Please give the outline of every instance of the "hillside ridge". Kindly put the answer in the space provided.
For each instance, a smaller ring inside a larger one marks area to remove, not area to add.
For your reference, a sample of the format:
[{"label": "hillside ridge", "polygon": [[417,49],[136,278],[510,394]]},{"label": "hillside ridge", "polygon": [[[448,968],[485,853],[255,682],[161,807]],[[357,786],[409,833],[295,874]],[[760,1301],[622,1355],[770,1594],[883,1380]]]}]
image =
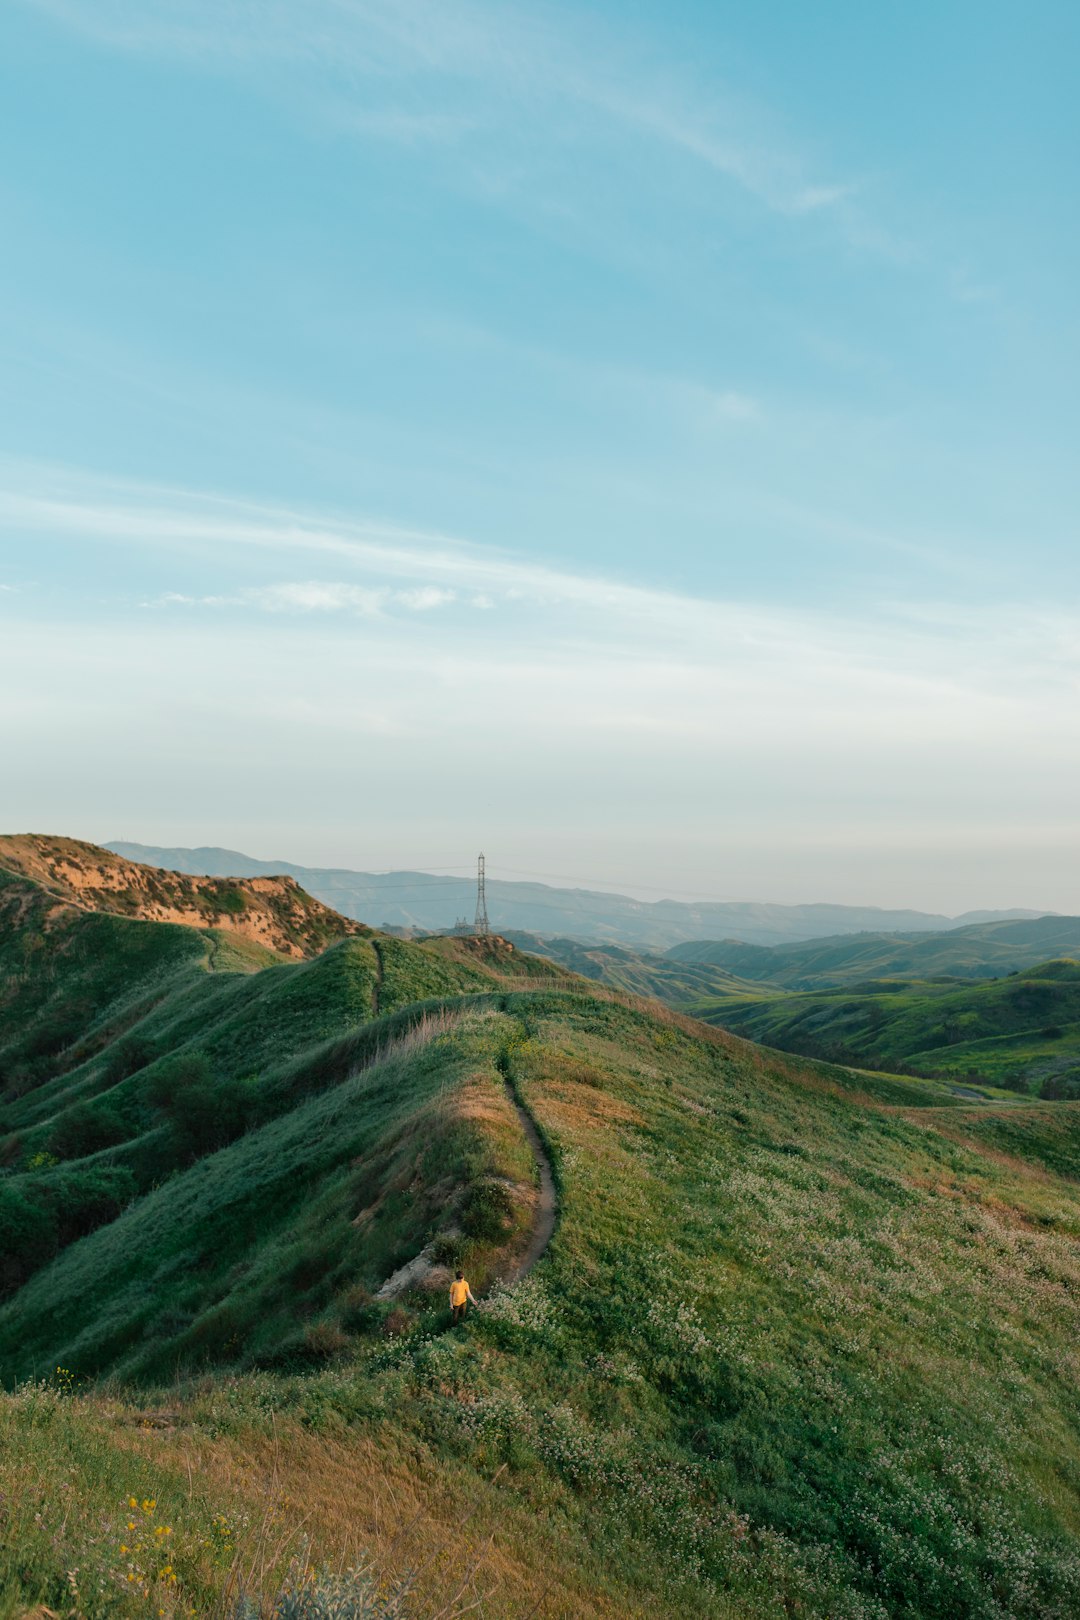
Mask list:
[{"label": "hillside ridge", "polygon": [[63,836],[32,834],[0,835],[0,868],[35,883],[60,903],[86,910],[109,913],[150,922],[182,924],[193,928],[221,930],[290,959],[309,958],[337,940],[369,931],[359,920],[342,916],[305,891],[293,876],[284,874],[226,878],[183,873],[132,861],[106,848]]},{"label": "hillside ridge", "polygon": [[922,979],[946,975],[983,980],[1035,966],[1053,957],[1080,957],[1080,918],[1052,913],[1043,916],[980,922],[946,930],[889,933],[880,931],[835,935],[777,946],[762,946],[735,939],[700,940],[678,944],[666,952],[667,960],[684,968],[716,968],[743,979],[792,990],[812,989],[864,980],[897,977]]}]

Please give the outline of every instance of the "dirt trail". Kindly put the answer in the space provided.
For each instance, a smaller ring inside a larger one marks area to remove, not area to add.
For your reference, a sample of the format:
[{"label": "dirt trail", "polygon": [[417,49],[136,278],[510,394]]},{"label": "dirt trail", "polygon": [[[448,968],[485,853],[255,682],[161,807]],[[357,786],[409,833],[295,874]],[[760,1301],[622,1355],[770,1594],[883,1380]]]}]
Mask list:
[{"label": "dirt trail", "polygon": [[557,1197],[551,1164],[539,1133],[532,1119],[515,1095],[510,1083],[506,1082],[507,1095],[517,1114],[537,1165],[540,1179],[540,1195],[535,1217],[533,1233],[528,1246],[513,1272],[506,1279],[508,1286],[518,1282],[530,1271],[545,1251],[554,1232],[557,1215]]},{"label": "dirt trail", "polygon": [[381,991],[384,980],[384,961],[378,940],[373,937],[371,941],[376,963],[376,973],[371,992],[372,1015],[375,1020],[380,1016],[380,1001]]},{"label": "dirt trail", "polygon": [[[507,1096],[517,1115],[536,1162],[540,1181],[540,1194],[536,1209],[532,1234],[525,1250],[512,1270],[501,1280],[503,1286],[512,1286],[524,1278],[532,1269],[545,1251],[554,1232],[557,1218],[557,1196],[551,1164],[539,1133],[531,1117],[517,1098],[509,1081],[504,1079]],[[376,1298],[395,1298],[408,1289],[420,1286],[435,1267],[433,1244],[429,1246],[392,1274],[377,1292]]]}]

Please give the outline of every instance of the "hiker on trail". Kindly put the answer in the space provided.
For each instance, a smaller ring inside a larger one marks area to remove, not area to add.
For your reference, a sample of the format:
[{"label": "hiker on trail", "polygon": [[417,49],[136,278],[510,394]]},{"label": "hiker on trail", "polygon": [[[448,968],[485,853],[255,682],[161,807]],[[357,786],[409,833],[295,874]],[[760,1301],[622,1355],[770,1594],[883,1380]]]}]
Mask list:
[{"label": "hiker on trail", "polygon": [[458,1270],[450,1288],[450,1302],[453,1312],[453,1320],[455,1324],[464,1319],[467,1309],[468,1302],[477,1303],[462,1270]]}]

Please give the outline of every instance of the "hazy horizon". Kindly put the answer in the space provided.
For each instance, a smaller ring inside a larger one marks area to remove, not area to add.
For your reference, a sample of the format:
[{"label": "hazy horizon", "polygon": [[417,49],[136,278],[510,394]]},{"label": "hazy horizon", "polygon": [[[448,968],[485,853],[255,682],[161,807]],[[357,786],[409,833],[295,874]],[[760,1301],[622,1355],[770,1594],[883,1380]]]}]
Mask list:
[{"label": "hazy horizon", "polygon": [[1080,128],[1070,81],[1080,14],[1061,3],[870,14],[850,1],[775,15],[694,0],[656,5],[290,3],[254,10],[233,0],[17,0],[0,23],[0,113],[9,237],[0,268],[0,738],[8,763],[4,821],[12,828],[189,848],[207,843],[304,865],[465,870],[483,847],[492,872],[652,897],[864,905],[945,913],[1020,908],[1080,914],[1080,692],[1077,225],[1068,208]]},{"label": "hazy horizon", "polygon": [[[908,909],[948,916],[968,911],[1027,910],[1067,915],[1060,907],[990,905],[958,908],[954,913],[932,905],[916,905],[906,901],[884,902],[856,899],[838,900],[834,894],[809,892],[794,899],[777,894],[741,893],[709,893],[700,888],[681,889],[637,883],[631,878],[623,885],[616,879],[568,871],[564,873],[510,867],[485,851],[487,882],[533,883],[556,888],[574,888],[621,895],[647,902],[669,900],[690,904],[768,904],[801,906],[842,905],[889,911]],[[476,859],[466,863],[400,861],[390,864],[363,866],[347,859],[303,859],[280,850],[268,855],[247,847],[205,840],[192,843],[165,841],[158,843],[139,838],[111,837],[87,841],[108,845],[142,844],[145,848],[182,850],[223,849],[256,860],[317,869],[353,871],[374,876],[389,875],[396,872],[416,872],[426,875],[451,877],[471,886],[476,875]]]}]

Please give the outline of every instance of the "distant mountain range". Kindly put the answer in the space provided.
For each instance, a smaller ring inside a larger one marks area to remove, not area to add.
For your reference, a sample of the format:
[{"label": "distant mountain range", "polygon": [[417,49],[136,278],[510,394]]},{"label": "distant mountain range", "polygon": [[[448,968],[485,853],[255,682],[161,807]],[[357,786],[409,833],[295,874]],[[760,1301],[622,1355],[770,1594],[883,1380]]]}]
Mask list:
[{"label": "distant mountain range", "polygon": [[[745,902],[683,902],[667,899],[649,902],[614,893],[559,888],[536,882],[512,882],[489,877],[486,888],[491,927],[498,932],[521,931],[661,951],[688,941],[730,939],[757,945],[781,945],[827,936],[862,933],[937,932],[995,920],[1039,917],[1037,910],[978,911],[952,917],[915,911],[823,904],[785,905]],[[376,926],[431,931],[450,928],[459,917],[472,917],[476,887],[471,879],[405,870],[376,875],[343,869],[312,868],[285,861],[263,861],[223,848],[165,848],[115,840],[106,847],[127,859],[194,875],[232,877],[289,874],[309,893],[341,914]]]}]

